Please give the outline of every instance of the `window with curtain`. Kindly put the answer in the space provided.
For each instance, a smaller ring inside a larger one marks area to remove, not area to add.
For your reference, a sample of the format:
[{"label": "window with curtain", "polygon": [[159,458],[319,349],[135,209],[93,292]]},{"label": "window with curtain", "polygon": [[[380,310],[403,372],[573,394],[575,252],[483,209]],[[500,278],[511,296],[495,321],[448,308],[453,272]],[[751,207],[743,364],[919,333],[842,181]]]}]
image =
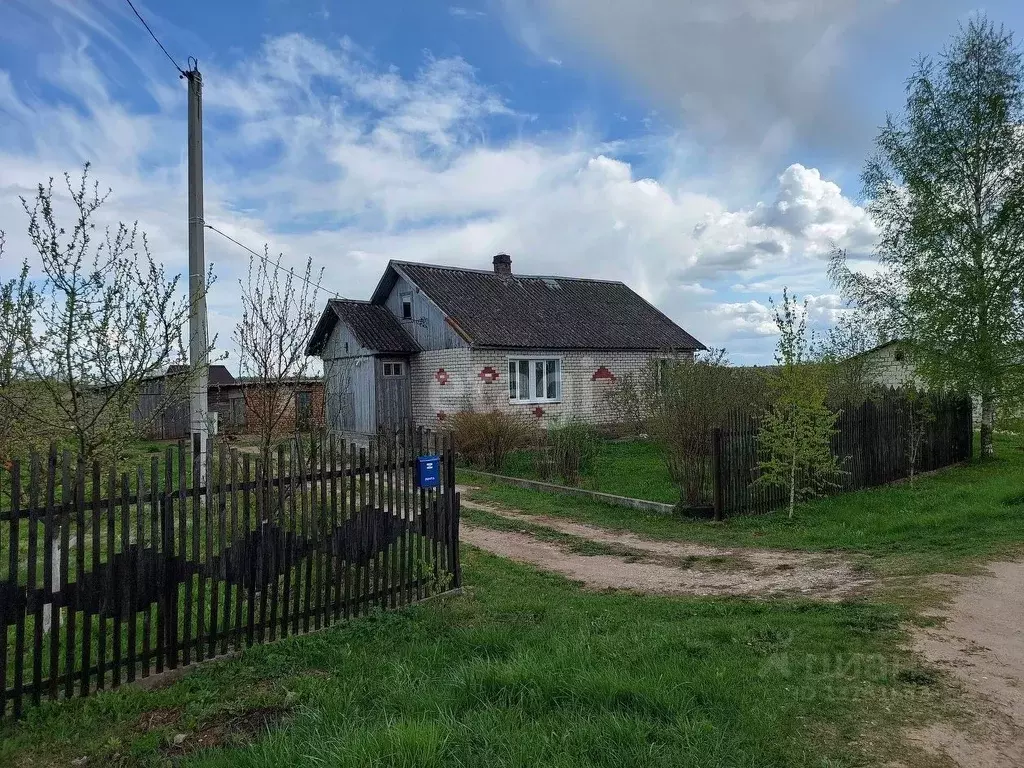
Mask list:
[{"label": "window with curtain", "polygon": [[509,358],[508,367],[509,396],[510,402],[529,403],[555,402],[561,399],[561,358]]}]

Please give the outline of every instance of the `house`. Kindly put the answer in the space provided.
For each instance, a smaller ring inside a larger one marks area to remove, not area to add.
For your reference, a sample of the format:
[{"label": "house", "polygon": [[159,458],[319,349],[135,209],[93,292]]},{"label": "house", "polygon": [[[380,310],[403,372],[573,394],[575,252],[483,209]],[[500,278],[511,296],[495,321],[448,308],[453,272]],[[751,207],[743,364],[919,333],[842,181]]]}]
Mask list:
[{"label": "house", "polygon": [[[152,439],[181,439],[190,435],[190,412],[188,383],[186,377],[188,366],[171,364],[164,373],[147,378],[140,387],[138,403],[132,415],[133,422],[142,429],[144,437]],[[261,409],[261,400],[267,395],[249,379],[234,377],[223,364],[209,365],[207,400],[210,413],[215,414],[217,431],[244,434],[257,430]],[[277,431],[290,432],[297,428],[301,431],[323,425],[324,411],[324,382],[319,377],[292,377],[285,383],[292,397],[277,427]]]},{"label": "house", "polygon": [[898,388],[915,384],[919,385],[920,381],[916,375],[907,346],[902,340],[895,339],[880,344],[853,357],[862,368],[866,377],[871,383],[888,387]]},{"label": "house", "polygon": [[690,359],[703,345],[623,283],[590,279],[520,275],[513,273],[509,255],[495,255],[491,271],[396,261],[390,261],[369,301],[330,299],[308,344],[306,353],[323,358],[328,422],[332,429],[363,434],[400,426],[408,418],[418,425],[436,427],[457,411],[499,409],[527,414],[544,423],[569,416],[593,423],[614,423],[621,418],[607,398],[619,378],[643,370],[655,359]]}]

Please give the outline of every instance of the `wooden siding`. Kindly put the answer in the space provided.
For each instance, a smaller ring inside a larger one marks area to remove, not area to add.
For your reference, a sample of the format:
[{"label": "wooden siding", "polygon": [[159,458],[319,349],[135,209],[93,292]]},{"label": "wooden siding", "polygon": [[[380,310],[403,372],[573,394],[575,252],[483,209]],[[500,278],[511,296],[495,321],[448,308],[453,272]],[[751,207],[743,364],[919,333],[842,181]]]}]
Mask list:
[{"label": "wooden siding", "polygon": [[331,360],[351,357],[356,358],[370,355],[374,351],[364,348],[352,333],[347,324],[339,319],[329,335],[321,356],[325,362]]},{"label": "wooden siding", "polygon": [[[462,348],[469,346],[447,322],[441,310],[409,281],[399,275],[385,303],[388,308],[400,321],[404,330],[416,341],[423,350]],[[406,293],[412,293],[412,320],[402,320],[402,296]]]},{"label": "wooden siding", "polygon": [[328,424],[331,430],[344,432],[374,433],[376,429],[375,361],[374,356],[367,355],[360,357],[324,359]]}]

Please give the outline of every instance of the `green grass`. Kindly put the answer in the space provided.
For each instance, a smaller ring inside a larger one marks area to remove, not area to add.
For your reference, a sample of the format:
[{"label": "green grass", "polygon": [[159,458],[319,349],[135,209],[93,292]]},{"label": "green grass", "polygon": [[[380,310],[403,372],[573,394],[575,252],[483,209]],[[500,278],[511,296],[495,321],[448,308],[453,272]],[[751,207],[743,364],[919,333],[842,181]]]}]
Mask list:
[{"label": "green grass", "polygon": [[[674,504],[680,500],[679,488],[670,478],[666,464],[659,448],[651,442],[639,441],[613,442],[602,441],[593,465],[582,479],[581,487],[596,491],[629,497]],[[533,451],[516,451],[506,458],[501,474],[530,479],[543,479],[537,476]],[[550,482],[562,482],[557,478],[551,478]]]},{"label": "green grass", "polygon": [[[718,524],[622,508],[577,498],[520,489],[498,484],[483,484],[471,497],[533,513],[549,515],[589,522],[612,529],[627,530],[655,538],[696,541],[725,546],[754,546],[815,551],[833,550],[864,554],[876,559],[879,569],[911,574],[963,569],[978,560],[1021,552],[1024,544],[1024,438],[999,436],[997,459],[944,470],[918,479],[913,487],[905,483],[815,500],[799,506],[792,521],[782,512],[759,516],[739,516]],[[481,486],[477,476],[467,476],[466,481]]]},{"label": "green grass", "polygon": [[[236,660],[200,667],[174,685],[154,692],[130,688],[33,710],[22,724],[0,726],[0,765],[61,765],[87,755],[90,765],[121,766],[176,764],[186,766],[531,766],[757,766],[849,766],[881,764],[879,755],[864,753],[862,744],[893,746],[898,727],[932,715],[943,692],[936,676],[901,651],[900,610],[886,605],[661,598],[581,591],[562,579],[471,550],[465,556],[468,595],[360,620],[318,634],[253,648]],[[185,754],[170,746],[176,734],[184,734],[186,750],[209,723],[231,723],[250,709],[286,709],[284,727],[257,734],[222,735],[229,745]]]}]

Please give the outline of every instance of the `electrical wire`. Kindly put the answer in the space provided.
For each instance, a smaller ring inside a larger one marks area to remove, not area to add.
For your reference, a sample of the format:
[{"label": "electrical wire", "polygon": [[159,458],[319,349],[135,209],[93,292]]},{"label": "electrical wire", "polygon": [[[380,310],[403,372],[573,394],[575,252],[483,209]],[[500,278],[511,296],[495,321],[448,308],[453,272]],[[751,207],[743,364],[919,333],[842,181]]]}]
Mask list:
[{"label": "electrical wire", "polygon": [[286,268],[275,262],[265,255],[258,252],[252,249],[210,224],[204,222],[204,227],[218,234],[254,256],[260,259],[277,270],[284,270],[290,272],[293,277],[305,283],[337,298],[344,298],[341,294],[327,289],[319,284],[306,279],[292,270]]},{"label": "electrical wire", "polygon": [[175,68],[179,72],[181,76],[186,76],[186,72],[181,68],[160,41],[139,12],[134,5],[131,0],[125,0],[136,16]]}]

